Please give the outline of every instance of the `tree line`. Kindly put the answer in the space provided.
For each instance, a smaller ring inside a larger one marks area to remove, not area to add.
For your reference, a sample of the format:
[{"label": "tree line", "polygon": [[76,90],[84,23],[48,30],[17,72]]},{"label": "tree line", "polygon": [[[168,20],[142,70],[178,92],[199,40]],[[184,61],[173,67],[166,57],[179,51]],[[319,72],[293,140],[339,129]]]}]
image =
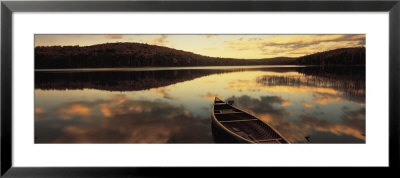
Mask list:
[{"label": "tree line", "polygon": [[[35,47],[35,69],[79,68],[102,68],[125,67],[157,67],[180,66],[218,66],[241,65],[269,65],[290,64],[313,65],[352,64],[365,64],[365,48],[351,48],[341,49],[305,56],[295,59],[278,61],[277,59],[271,60],[266,59],[258,60],[252,60],[228,58],[222,58],[205,56],[161,46],[151,45],[139,43],[106,43],[89,46],[41,46]],[[360,49],[364,50],[363,54]]]},{"label": "tree line", "polygon": [[303,65],[310,65],[331,66],[336,66],[340,65],[347,66],[353,65],[357,66],[361,66],[365,65],[366,53],[366,51],[365,47],[357,47],[355,48],[344,48],[338,49],[322,52],[317,53],[300,57],[294,62],[294,64]]}]

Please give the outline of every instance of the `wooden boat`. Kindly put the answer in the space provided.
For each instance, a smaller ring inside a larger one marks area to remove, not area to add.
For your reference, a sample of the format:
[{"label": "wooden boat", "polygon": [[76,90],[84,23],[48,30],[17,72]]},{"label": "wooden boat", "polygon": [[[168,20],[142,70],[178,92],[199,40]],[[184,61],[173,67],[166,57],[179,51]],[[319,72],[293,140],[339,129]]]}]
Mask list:
[{"label": "wooden boat", "polygon": [[225,102],[217,97],[216,96],[212,108],[212,129],[214,140],[219,143],[288,143],[288,141],[277,131],[261,120],[254,116],[234,106],[230,102],[229,104]]}]

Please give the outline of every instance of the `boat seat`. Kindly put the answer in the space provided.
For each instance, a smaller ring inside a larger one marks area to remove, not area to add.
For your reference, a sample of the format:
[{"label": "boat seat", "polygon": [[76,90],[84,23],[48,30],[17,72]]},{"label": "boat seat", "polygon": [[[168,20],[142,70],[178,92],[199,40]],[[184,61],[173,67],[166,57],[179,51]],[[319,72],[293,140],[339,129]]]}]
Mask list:
[{"label": "boat seat", "polygon": [[220,121],[221,123],[232,122],[240,122],[255,121],[259,119],[243,119],[241,120],[230,120]]},{"label": "boat seat", "polygon": [[236,112],[224,112],[217,114],[216,112],[215,115],[217,118],[219,122],[227,122],[242,121],[253,120],[257,120],[257,118],[251,116],[243,112],[238,112],[234,111]]},{"label": "boat seat", "polygon": [[215,103],[215,105],[228,105],[225,103]]},{"label": "boat seat", "polygon": [[240,113],[244,113],[241,111],[236,109],[232,109],[230,108],[228,109],[222,109],[214,110],[214,113],[217,114],[231,114]]},{"label": "boat seat", "polygon": [[223,112],[215,112],[215,114],[236,114],[243,113],[243,112],[229,111],[225,111]]}]

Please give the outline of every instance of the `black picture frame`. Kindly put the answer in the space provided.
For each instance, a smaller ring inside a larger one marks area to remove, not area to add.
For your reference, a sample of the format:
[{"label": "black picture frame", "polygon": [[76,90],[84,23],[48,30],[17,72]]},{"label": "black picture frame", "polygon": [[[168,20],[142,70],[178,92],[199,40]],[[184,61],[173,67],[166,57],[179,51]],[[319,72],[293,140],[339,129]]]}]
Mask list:
[{"label": "black picture frame", "polygon": [[[227,171],[232,174],[241,172],[243,168],[221,168],[217,169],[213,168],[178,168],[154,167],[150,168],[110,167],[106,168],[102,167],[89,167],[81,168],[77,167],[49,168],[44,167],[38,168],[29,168],[13,167],[12,162],[12,95],[13,91],[12,86],[12,24],[13,12],[125,12],[129,11],[152,12],[168,12],[175,11],[184,12],[188,11],[205,12],[213,12],[218,11],[233,12],[237,11],[248,12],[265,12],[263,11],[285,12],[389,12],[389,109],[389,167],[377,168],[385,171],[399,169],[399,112],[400,90],[399,86],[400,56],[400,51],[399,47],[400,39],[400,0],[388,1],[317,1],[313,1],[1,1],[1,8],[1,126],[1,175],[7,177],[110,177],[153,176],[176,175],[184,169],[186,171],[193,171],[196,175],[203,174],[208,174],[209,171]],[[251,172],[264,171],[258,169],[267,169],[265,168],[251,168]],[[337,172],[333,171],[328,174],[340,174]],[[377,170],[375,169],[365,169],[362,171],[371,170]],[[203,171],[203,169],[212,169],[208,171]],[[295,170],[299,172],[304,172],[297,169]]]}]

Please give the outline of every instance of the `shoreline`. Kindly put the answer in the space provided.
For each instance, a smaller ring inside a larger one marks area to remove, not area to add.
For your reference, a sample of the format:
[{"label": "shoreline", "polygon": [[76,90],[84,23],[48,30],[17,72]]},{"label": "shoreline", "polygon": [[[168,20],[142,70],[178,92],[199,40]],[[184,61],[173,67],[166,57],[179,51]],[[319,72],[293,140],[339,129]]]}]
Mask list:
[{"label": "shoreline", "polygon": [[74,71],[146,71],[167,70],[189,70],[196,69],[200,70],[221,69],[237,69],[244,68],[248,69],[255,68],[284,68],[305,67],[319,67],[316,65],[250,65],[246,66],[195,66],[187,67],[189,66],[181,67],[135,67],[129,68],[131,67],[119,68],[76,68],[54,69],[36,69],[33,71],[38,72],[49,72]]}]

